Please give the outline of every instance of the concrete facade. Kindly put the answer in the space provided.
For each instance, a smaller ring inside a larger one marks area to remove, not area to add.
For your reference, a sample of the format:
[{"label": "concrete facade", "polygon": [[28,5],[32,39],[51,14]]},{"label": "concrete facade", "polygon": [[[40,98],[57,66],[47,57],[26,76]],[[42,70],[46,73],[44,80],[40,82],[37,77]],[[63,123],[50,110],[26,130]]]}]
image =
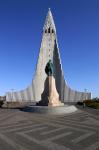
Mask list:
[{"label": "concrete facade", "polygon": [[91,97],[91,93],[89,93],[79,92],[71,89],[67,84],[64,77],[62,67],[59,50],[58,46],[56,30],[52,14],[50,10],[49,10],[46,18],[43,30],[43,34],[40,51],[39,53],[38,60],[37,64],[34,78],[32,81],[31,85],[24,90],[17,92],[10,93],[10,92],[6,94],[6,100],[9,101],[35,101],[33,102],[40,101],[41,99],[41,94],[42,94],[44,89],[44,85],[46,78],[45,67],[50,58],[51,59],[54,65],[55,73],[56,87],[59,94],[59,98],[61,101],[68,102],[73,102],[82,101],[86,99],[90,99]]}]

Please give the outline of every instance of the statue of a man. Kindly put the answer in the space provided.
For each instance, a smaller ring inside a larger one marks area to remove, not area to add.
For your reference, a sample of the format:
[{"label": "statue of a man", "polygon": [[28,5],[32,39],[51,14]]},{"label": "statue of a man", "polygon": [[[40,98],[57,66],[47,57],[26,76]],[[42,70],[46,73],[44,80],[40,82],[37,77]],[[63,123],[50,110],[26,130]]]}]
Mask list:
[{"label": "statue of a man", "polygon": [[53,76],[54,74],[54,67],[52,62],[50,61],[52,60],[49,60],[45,68],[45,71],[48,76]]}]

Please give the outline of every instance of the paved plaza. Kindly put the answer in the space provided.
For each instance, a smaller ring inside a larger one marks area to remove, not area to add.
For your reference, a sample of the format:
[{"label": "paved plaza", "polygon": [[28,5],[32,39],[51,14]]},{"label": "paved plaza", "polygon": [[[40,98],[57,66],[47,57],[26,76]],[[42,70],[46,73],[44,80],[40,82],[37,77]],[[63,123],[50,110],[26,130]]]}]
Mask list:
[{"label": "paved plaza", "polygon": [[78,111],[72,114],[62,115],[51,115],[37,114],[26,112],[21,111],[17,109],[0,109],[0,150],[99,150],[99,110],[84,108],[80,108],[82,109],[78,109]]}]

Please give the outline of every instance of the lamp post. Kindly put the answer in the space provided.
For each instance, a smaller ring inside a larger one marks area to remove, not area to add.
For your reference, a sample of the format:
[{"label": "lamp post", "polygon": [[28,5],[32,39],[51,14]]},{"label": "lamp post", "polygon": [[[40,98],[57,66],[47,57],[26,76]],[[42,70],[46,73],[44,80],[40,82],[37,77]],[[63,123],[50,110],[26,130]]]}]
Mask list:
[{"label": "lamp post", "polygon": [[13,100],[13,93],[14,89],[11,89],[11,103]]},{"label": "lamp post", "polygon": [[86,96],[87,90],[88,89],[84,89],[85,95],[85,101],[87,98],[87,94]]}]

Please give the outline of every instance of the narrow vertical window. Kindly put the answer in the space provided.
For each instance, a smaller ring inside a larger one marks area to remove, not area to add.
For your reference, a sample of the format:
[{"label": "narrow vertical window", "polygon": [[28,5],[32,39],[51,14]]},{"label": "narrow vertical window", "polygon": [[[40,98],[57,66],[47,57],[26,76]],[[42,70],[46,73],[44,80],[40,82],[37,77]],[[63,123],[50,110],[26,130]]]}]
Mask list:
[{"label": "narrow vertical window", "polygon": [[45,33],[47,33],[47,29],[45,29]]},{"label": "narrow vertical window", "polygon": [[50,28],[49,26],[48,33],[50,33]]},{"label": "narrow vertical window", "polygon": [[52,33],[54,33],[54,30],[52,28]]}]

